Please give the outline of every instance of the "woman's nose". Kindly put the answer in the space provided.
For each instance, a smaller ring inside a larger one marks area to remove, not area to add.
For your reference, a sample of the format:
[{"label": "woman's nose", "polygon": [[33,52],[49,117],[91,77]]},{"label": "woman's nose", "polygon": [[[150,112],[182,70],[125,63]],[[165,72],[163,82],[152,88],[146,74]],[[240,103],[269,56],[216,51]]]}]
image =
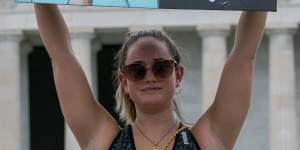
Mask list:
[{"label": "woman's nose", "polygon": [[145,81],[156,81],[157,79],[155,75],[152,70],[152,68],[148,68],[146,71],[145,76]]}]

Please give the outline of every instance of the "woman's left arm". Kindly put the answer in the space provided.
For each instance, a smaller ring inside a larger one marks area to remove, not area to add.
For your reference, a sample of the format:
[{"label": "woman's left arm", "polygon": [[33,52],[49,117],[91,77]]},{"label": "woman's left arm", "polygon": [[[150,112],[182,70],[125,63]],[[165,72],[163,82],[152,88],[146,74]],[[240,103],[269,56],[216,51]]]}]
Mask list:
[{"label": "woman's left arm", "polygon": [[[234,144],[236,141],[246,117],[249,109],[251,96],[251,91],[254,63],[256,50],[260,44],[266,23],[267,13],[265,12],[242,12],[239,22],[236,29],[234,46],[232,51],[227,60],[222,73],[219,85],[214,102],[205,114],[196,124],[195,129],[197,126],[206,128],[209,127],[209,130],[226,149],[233,149]],[[197,132],[203,132],[200,128]]]}]

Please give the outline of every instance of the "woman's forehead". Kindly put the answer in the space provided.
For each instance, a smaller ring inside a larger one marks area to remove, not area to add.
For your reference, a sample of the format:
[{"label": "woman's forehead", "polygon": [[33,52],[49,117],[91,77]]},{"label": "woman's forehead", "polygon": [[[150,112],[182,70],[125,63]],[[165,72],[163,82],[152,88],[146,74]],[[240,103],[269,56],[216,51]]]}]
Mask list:
[{"label": "woman's forehead", "polygon": [[127,61],[126,59],[127,64],[130,63],[139,61],[146,62],[150,62],[156,59],[170,59],[172,58],[170,54],[169,50],[167,46],[164,42],[159,41],[153,38],[143,38],[141,39],[140,39],[132,45],[129,48],[127,55]]}]

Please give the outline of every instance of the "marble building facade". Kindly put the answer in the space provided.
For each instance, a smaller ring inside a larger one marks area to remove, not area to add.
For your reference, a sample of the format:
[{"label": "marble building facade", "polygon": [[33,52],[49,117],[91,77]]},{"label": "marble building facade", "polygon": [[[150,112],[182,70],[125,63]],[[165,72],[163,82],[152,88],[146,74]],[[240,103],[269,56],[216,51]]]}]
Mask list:
[{"label": "marble building facade", "polygon": [[[127,31],[153,28],[165,31],[182,47],[182,53],[184,58],[185,74],[182,86],[183,92],[179,98],[184,117],[190,122],[196,121],[210,105],[215,94],[221,72],[227,56],[233,44],[234,31],[240,12],[232,11],[155,10],[104,8],[94,7],[60,6],[71,33],[72,43],[75,53],[85,72],[96,97],[101,99],[99,88],[107,85],[99,85],[97,71],[98,59],[97,55],[108,45],[120,45]],[[300,146],[300,32],[299,24],[300,20],[300,0],[278,0],[278,13],[270,12],[262,43],[257,52],[253,85],[251,108],[234,149],[243,150],[298,150]],[[0,0],[0,150],[30,150],[36,143],[31,140],[31,130],[33,129],[30,111],[33,105],[30,100],[30,76],[29,55],[35,52],[38,47],[44,47],[39,36],[32,4],[16,4],[12,1]],[[80,149],[66,124],[62,138],[65,150],[73,150]]]}]

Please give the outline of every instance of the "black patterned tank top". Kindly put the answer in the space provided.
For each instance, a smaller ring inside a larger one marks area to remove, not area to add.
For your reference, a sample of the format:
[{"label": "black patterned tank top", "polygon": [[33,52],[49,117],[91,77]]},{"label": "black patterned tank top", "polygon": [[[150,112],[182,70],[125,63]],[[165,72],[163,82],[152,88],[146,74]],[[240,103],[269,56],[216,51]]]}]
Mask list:
[{"label": "black patterned tank top", "polygon": [[[118,133],[117,137],[114,140],[112,144],[109,149],[110,150],[136,150],[136,148],[134,142],[133,134],[131,125],[128,125]],[[174,144],[172,150],[201,150],[200,146],[199,145],[192,134],[189,130],[189,129],[186,128],[184,129],[176,135]]]}]

